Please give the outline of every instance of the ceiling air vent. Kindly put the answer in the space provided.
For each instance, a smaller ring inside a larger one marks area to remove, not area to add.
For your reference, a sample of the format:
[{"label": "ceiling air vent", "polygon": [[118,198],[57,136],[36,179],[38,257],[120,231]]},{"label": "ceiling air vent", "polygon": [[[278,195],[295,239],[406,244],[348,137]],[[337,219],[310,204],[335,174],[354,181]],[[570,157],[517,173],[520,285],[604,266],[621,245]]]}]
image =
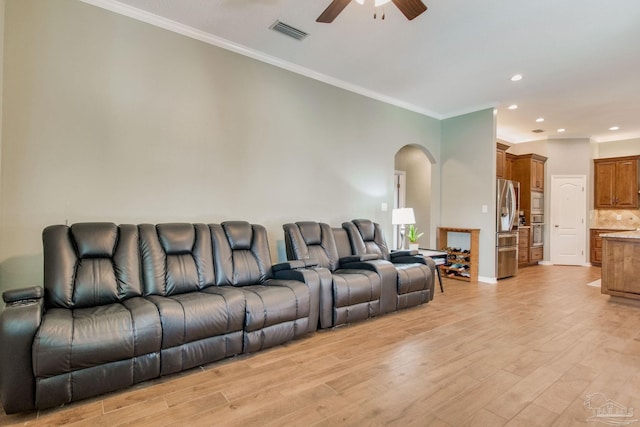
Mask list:
[{"label": "ceiling air vent", "polygon": [[531,131],[534,133],[542,133],[545,131],[541,129],[535,129]]},{"label": "ceiling air vent", "polygon": [[293,27],[289,25],[278,20],[276,20],[274,24],[268,28],[300,41],[301,40],[308,36],[308,33]]}]

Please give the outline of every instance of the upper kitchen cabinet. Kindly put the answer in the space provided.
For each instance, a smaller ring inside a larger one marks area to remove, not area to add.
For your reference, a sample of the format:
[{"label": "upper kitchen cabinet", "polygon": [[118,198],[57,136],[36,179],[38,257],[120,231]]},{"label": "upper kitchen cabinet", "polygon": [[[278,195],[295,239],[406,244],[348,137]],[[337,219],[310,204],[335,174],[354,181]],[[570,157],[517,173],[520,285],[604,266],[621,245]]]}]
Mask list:
[{"label": "upper kitchen cabinet", "polygon": [[513,163],[513,179],[520,182],[521,187],[521,191],[544,191],[544,166],[547,159],[546,157],[536,154],[526,154],[517,156]]},{"label": "upper kitchen cabinet", "polygon": [[496,152],[496,174],[498,179],[503,179],[512,180],[512,175],[513,163],[516,156],[510,153],[506,153],[506,150],[511,146],[498,142]]},{"label": "upper kitchen cabinet", "polygon": [[498,142],[496,152],[496,172],[497,178],[502,179],[509,179],[506,176],[506,151],[509,147],[508,145],[502,144]]},{"label": "upper kitchen cabinet", "polygon": [[595,188],[594,203],[596,209],[638,209],[638,183],[639,179],[638,174],[638,156],[631,156],[618,158],[594,159],[594,184]]}]

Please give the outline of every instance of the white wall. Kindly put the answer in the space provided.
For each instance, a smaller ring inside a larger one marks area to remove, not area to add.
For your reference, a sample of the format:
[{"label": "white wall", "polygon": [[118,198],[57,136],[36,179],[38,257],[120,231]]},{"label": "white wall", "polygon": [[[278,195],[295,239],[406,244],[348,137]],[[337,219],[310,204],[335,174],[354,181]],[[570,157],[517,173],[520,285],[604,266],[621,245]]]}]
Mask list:
[{"label": "white wall", "polygon": [[[441,218],[440,225],[444,227],[479,228],[480,232],[479,275],[482,281],[495,281],[496,274],[495,270],[496,166],[496,132],[495,117],[491,108],[481,111],[443,120],[441,161],[442,169]],[[482,205],[487,205],[488,213],[482,213]]]},{"label": "white wall", "polygon": [[422,145],[437,160],[432,169],[435,211],[439,212],[440,121],[329,86],[308,78],[73,0],[6,0],[4,75],[4,102],[2,138],[0,220],[0,289],[6,289],[42,283],[41,230],[49,224],[86,221],[109,221],[127,223],[179,221],[211,223],[236,218],[266,225],[276,261],[276,242],[281,239],[283,222],[314,219],[335,225],[358,216],[385,223],[387,236],[391,236],[391,211],[381,212],[382,201],[393,207],[394,154],[406,144]]}]

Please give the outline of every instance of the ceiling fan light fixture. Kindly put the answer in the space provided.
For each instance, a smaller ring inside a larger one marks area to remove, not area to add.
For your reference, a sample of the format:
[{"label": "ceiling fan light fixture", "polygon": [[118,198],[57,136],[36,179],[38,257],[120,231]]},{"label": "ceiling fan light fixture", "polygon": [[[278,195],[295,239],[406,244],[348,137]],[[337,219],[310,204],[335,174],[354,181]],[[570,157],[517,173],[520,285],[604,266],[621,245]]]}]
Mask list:
[{"label": "ceiling fan light fixture", "polygon": [[[379,7],[384,5],[390,2],[392,0],[374,0],[374,5],[375,7]],[[357,3],[364,6],[365,0],[356,0]]]}]

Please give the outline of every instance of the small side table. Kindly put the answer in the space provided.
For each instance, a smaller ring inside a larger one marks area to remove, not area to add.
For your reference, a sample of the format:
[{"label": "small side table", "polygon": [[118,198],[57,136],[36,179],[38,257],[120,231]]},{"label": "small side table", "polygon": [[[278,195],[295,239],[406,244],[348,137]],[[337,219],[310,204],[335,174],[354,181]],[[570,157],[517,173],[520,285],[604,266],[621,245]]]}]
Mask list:
[{"label": "small side table", "polygon": [[448,253],[444,251],[440,251],[431,249],[427,249],[419,248],[418,252],[422,255],[426,257],[432,258],[436,265],[436,269],[440,287],[442,293],[444,292],[443,287],[440,271],[439,265],[442,265],[446,263],[448,255]]}]

